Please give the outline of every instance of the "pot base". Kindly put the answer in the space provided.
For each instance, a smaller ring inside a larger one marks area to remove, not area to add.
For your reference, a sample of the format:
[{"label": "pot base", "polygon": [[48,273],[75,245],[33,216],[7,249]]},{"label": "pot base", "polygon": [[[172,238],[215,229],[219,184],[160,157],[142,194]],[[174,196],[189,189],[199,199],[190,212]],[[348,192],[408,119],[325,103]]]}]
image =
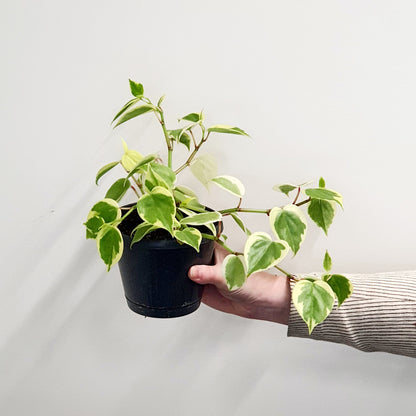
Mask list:
[{"label": "pot base", "polygon": [[163,318],[172,318],[184,316],[189,314],[193,312],[199,308],[201,301],[199,300],[189,304],[176,308],[156,308],[138,304],[131,301],[126,297],[127,303],[129,308],[133,311],[137,313],[146,317]]}]

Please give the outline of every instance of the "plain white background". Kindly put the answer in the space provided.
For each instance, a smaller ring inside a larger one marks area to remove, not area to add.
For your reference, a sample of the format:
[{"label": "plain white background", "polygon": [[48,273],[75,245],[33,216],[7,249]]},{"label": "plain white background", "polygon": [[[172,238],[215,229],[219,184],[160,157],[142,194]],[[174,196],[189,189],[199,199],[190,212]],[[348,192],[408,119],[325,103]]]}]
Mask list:
[{"label": "plain white background", "polygon": [[[175,127],[177,117],[204,108],[208,124],[231,124],[246,129],[253,139],[218,135],[205,148],[219,159],[220,173],[238,176],[247,187],[246,205],[262,207],[285,204],[285,198],[270,189],[277,183],[312,181],[324,176],[328,186],[344,194],[345,210],[339,212],[327,238],[313,229],[298,256],[283,263],[293,272],[319,271],[325,249],[329,248],[337,271],[355,273],[415,269],[415,140],[416,54],[414,46],[416,5],[411,0],[309,1],[98,1],[4,0],[0,7],[0,111],[2,123],[0,165],[2,180],[2,276],[0,280],[0,407],[2,415],[79,416],[137,414],[160,415],[266,415],[309,414],[372,415],[410,414],[414,403],[416,361],[383,353],[363,353],[344,346],[286,337],[286,328],[266,322],[250,321],[222,314],[204,306],[185,318],[170,320],[145,319],[127,310],[117,268],[107,274],[96,254],[93,241],[85,241],[82,224],[92,203],[103,196],[113,177],[96,188],[93,176],[101,166],[121,156],[121,138],[144,153],[164,148],[158,131],[150,115],[112,133],[109,121],[129,97],[128,77],[144,84],[147,94],[154,99],[165,93],[169,125]],[[235,202],[220,191],[208,193],[202,190],[203,200],[220,209]],[[228,233],[237,246],[244,242],[232,227]],[[264,221],[254,219],[252,228],[263,227]],[[191,177],[183,179],[198,187]]]}]

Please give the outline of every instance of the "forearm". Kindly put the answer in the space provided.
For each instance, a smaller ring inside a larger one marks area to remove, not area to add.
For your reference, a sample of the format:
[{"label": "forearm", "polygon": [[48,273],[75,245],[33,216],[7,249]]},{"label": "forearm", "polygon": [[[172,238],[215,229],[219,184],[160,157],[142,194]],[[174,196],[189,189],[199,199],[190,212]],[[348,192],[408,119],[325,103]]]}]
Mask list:
[{"label": "forearm", "polygon": [[366,275],[347,275],[354,285],[354,291],[351,297],[338,309],[334,309],[327,319],[315,328],[312,334],[308,335],[307,327],[292,304],[289,317],[288,336],[308,338],[345,344],[364,351],[381,351],[416,357],[416,271],[402,272],[382,273]]}]

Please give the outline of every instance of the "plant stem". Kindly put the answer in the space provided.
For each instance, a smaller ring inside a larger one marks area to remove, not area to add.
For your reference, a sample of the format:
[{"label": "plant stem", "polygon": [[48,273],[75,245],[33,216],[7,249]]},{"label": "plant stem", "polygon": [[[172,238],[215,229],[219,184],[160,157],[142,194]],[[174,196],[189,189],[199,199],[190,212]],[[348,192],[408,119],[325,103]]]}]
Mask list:
[{"label": "plant stem", "polygon": [[297,201],[300,194],[301,188],[302,187],[298,187],[297,194],[292,204],[295,205]]},{"label": "plant stem", "polygon": [[222,241],[217,237],[210,234],[201,233],[202,237],[208,239],[212,240],[216,242],[224,248],[231,254],[238,255],[242,255],[242,253],[236,252],[229,247]]},{"label": "plant stem", "polygon": [[132,212],[136,209],[136,205],[134,205],[134,206],[130,208],[128,212],[119,219],[118,221],[121,222]]},{"label": "plant stem", "polygon": [[279,267],[277,265],[273,267],[275,268],[281,272],[281,273],[285,274],[288,278],[293,278],[294,280],[294,276],[291,273],[287,272],[283,269]]},{"label": "plant stem", "polygon": [[199,144],[195,146],[195,148],[188,158],[184,163],[184,164],[179,167],[175,172],[176,175],[186,168],[188,166],[190,166],[190,164],[193,159],[200,148],[204,142],[206,142],[209,136],[210,132],[208,132],[208,134],[204,137],[201,140]]},{"label": "plant stem", "polygon": [[137,191],[132,185],[131,188],[139,199],[140,199],[140,195]]},{"label": "plant stem", "polygon": [[300,206],[305,204],[311,201],[311,198],[308,198],[308,199],[301,202],[294,204],[299,207]]},{"label": "plant stem", "polygon": [[162,128],[164,134],[167,147],[168,151],[168,167],[172,169],[172,157],[173,147],[171,138],[170,138],[166,128],[163,111],[161,107],[158,107],[158,111],[160,116],[160,120],[159,121],[162,127]]},{"label": "plant stem", "polygon": [[172,168],[172,149],[168,149],[168,167],[171,168]]},{"label": "plant stem", "polygon": [[260,213],[269,215],[271,210],[269,209],[260,209],[242,208],[237,207],[235,208],[226,209],[218,211],[219,212],[223,215],[225,215],[230,214],[236,212],[255,213]]},{"label": "plant stem", "polygon": [[193,133],[191,129],[189,129],[189,132],[193,141],[194,147],[196,148],[197,146],[195,138]]}]

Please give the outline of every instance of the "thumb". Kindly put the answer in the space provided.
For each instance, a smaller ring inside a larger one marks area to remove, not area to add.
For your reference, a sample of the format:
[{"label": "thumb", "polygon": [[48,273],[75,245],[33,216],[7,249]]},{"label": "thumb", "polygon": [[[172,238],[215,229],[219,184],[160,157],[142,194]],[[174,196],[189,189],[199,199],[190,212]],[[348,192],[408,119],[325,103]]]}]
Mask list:
[{"label": "thumb", "polygon": [[221,266],[219,265],[210,266],[206,265],[197,265],[191,267],[188,273],[190,279],[197,283],[204,285],[206,284],[210,284],[214,285],[218,287],[223,287],[225,284],[222,274]]}]

